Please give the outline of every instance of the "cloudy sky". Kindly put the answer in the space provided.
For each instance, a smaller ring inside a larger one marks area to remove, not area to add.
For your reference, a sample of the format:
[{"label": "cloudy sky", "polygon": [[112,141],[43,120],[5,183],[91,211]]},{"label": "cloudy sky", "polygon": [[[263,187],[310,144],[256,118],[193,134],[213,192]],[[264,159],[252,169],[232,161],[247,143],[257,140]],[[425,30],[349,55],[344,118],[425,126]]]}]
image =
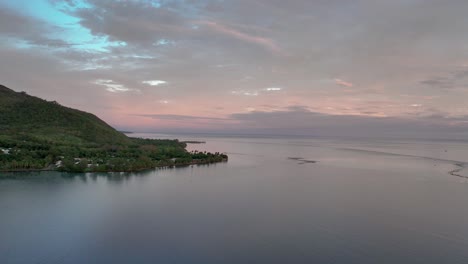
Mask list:
[{"label": "cloudy sky", "polygon": [[257,133],[322,135],[347,134],[464,136],[468,131],[468,0],[146,0],[110,1],[100,0],[0,0],[0,83],[8,87],[79,109],[94,113],[117,128],[136,131]]}]

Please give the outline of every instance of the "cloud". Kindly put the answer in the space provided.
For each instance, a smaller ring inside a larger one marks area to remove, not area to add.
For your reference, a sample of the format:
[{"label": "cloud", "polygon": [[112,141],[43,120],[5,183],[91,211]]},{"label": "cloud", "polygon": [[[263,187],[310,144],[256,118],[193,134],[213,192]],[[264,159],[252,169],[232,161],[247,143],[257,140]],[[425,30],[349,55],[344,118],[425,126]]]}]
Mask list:
[{"label": "cloud", "polygon": [[258,96],[262,94],[262,92],[265,93],[274,92],[278,92],[284,89],[280,88],[281,87],[268,87],[270,88],[266,88],[257,90],[235,90],[231,91],[231,94],[237,95],[252,96]]},{"label": "cloud", "polygon": [[44,21],[27,16],[10,8],[0,6],[0,41],[2,38],[6,42],[5,38],[9,38],[14,40],[13,43],[16,44],[22,43],[22,45],[39,46],[60,48],[73,46],[74,45],[61,39],[53,38],[48,36],[61,28],[48,24]]},{"label": "cloud", "polygon": [[338,85],[346,87],[353,87],[353,83],[347,82],[340,79],[335,79],[335,83]]},{"label": "cloud", "polygon": [[162,80],[149,80],[145,81],[142,81],[143,84],[147,84],[151,86],[156,86],[160,85],[167,84],[167,82]]},{"label": "cloud", "polygon": [[228,118],[211,117],[197,116],[183,115],[167,114],[142,114],[136,116],[146,117],[159,120],[181,121],[224,121],[231,120]]},{"label": "cloud", "polygon": [[468,87],[468,67],[458,67],[457,69],[440,76],[436,76],[420,81],[421,84],[428,87],[439,89],[443,89],[464,88]]},{"label": "cloud", "polygon": [[238,90],[234,90],[236,91],[231,91],[231,94],[237,95],[252,96],[258,96],[259,94],[259,92],[258,91],[254,91]]},{"label": "cloud", "polygon": [[464,122],[468,121],[468,116],[457,117],[435,116],[431,115],[422,117],[410,118],[412,117],[378,117],[355,115],[330,115],[311,111],[302,106],[292,106],[286,109],[278,111],[256,111],[232,114],[228,117],[237,121],[236,127],[230,127],[227,129],[240,129],[240,131],[253,131],[262,132],[270,134],[292,134],[334,136],[398,136],[423,137],[440,136],[454,134],[462,136],[468,125]]},{"label": "cloud", "polygon": [[193,23],[207,26],[214,31],[236,39],[261,46],[272,52],[276,54],[283,54],[282,49],[276,44],[274,40],[268,38],[260,37],[248,34],[227,26],[213,21],[197,21]]},{"label": "cloud", "polygon": [[[236,134],[249,134],[253,133],[273,135],[297,135],[320,136],[359,137],[401,137],[428,138],[447,137],[466,138],[465,132],[468,127],[468,116],[452,117],[436,114],[424,116],[402,117],[379,117],[355,115],[332,115],[311,111],[306,106],[293,105],[279,110],[263,111],[257,110],[253,107],[247,107],[244,112],[231,114],[224,118],[182,115],[159,114],[139,115],[161,121],[177,122],[183,125],[188,123],[204,125],[200,127],[186,127],[184,131],[191,132],[211,132]],[[155,131],[163,131],[169,129],[164,127],[154,127]]]},{"label": "cloud", "polygon": [[91,0],[87,2],[90,7],[78,8],[71,9],[69,12],[80,19],[80,24],[84,27],[89,29],[93,35],[100,36],[106,36],[113,40],[124,41],[131,44],[139,46],[150,46],[154,44],[168,44],[173,42],[169,38],[178,36],[180,33],[187,32],[189,29],[183,16],[174,11],[167,8],[155,6],[148,2],[144,1],[111,1]]},{"label": "cloud", "polygon": [[[468,59],[464,57],[468,35],[464,34],[468,20],[465,12],[468,8],[468,1],[375,1],[369,0],[347,1],[341,0],[319,1],[298,0],[294,1],[261,0],[213,1],[209,0],[191,1],[168,0],[156,2],[143,0],[121,1],[99,0],[67,1],[52,0],[51,10],[22,8],[18,1],[9,0],[0,2],[0,61],[0,80],[11,88],[93,112],[114,124],[139,127],[146,123],[125,118],[130,113],[153,113],[155,104],[161,108],[159,114],[177,114],[189,116],[226,116],[248,110],[262,121],[255,125],[239,116],[243,129],[253,131],[262,125],[280,126],[278,131],[293,131],[293,127],[307,126],[310,131],[320,130],[326,119],[361,124],[357,115],[388,116],[381,123],[410,119],[419,125],[440,122],[448,127],[461,120],[453,120],[454,116],[463,117],[468,111],[465,101],[468,95]],[[170,89],[150,89],[164,86],[163,80],[178,80]],[[302,105],[304,109],[285,109],[286,105]],[[336,114],[317,119],[320,113]],[[279,120],[270,125],[264,123],[269,119]],[[207,124],[210,120],[202,119],[199,123]],[[222,101],[223,110],[216,110]],[[439,117],[428,115],[443,112]]]},{"label": "cloud", "polygon": [[271,87],[263,89],[265,91],[271,92],[272,91],[280,91],[283,89],[279,87]]},{"label": "cloud", "polygon": [[106,90],[110,92],[116,93],[120,93],[133,91],[137,91],[136,89],[132,89],[128,88],[127,87],[112,80],[99,79],[94,82],[94,83],[98,85],[106,87]]}]

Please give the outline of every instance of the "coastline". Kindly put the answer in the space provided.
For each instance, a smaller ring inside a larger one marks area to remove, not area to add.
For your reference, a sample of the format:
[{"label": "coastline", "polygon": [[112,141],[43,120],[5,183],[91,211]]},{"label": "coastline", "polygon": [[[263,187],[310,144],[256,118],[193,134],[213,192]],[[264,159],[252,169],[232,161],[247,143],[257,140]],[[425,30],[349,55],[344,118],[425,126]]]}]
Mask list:
[{"label": "coastline", "polygon": [[162,165],[153,167],[149,167],[141,168],[133,170],[107,170],[105,171],[93,170],[81,172],[61,170],[58,168],[34,169],[7,170],[0,170],[0,178],[2,177],[1,173],[13,173],[36,172],[48,172],[46,171],[54,172],[58,172],[81,173],[112,173],[125,172],[129,173],[134,172],[139,172],[158,169],[169,168],[175,168],[191,166],[195,165],[199,166],[200,165],[207,165],[221,163],[227,163],[228,159],[227,158],[220,161],[216,161],[212,162],[208,161],[193,161],[188,163],[184,163],[169,165]]},{"label": "coastline", "polygon": [[464,170],[466,168],[465,163],[454,163],[456,164],[452,164],[457,167],[456,169],[449,171],[449,173],[450,175],[463,178],[468,179],[468,176],[460,174],[460,172]]}]

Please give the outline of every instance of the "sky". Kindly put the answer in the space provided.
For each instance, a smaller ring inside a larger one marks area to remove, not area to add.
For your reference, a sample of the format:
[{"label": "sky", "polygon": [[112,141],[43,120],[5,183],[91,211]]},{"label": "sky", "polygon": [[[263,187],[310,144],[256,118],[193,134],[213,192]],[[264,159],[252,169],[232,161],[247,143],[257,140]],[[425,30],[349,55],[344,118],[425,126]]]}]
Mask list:
[{"label": "sky", "polygon": [[0,0],[0,83],[10,88],[95,114],[118,129],[141,132],[276,134],[283,135],[323,135],[388,136],[468,138],[468,1],[464,0],[162,0]]}]

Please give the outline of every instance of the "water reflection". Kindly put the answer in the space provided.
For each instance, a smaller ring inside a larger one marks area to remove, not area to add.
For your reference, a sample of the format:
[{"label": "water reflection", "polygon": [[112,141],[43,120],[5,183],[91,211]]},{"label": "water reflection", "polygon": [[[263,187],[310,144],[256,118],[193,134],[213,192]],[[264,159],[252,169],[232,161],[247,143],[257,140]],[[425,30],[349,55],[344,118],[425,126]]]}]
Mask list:
[{"label": "water reflection", "polygon": [[[77,174],[54,172],[27,173],[3,175],[0,183],[0,263],[24,264],[28,263],[208,263],[468,263],[468,229],[467,184],[460,184],[460,179],[449,174],[454,168],[450,161],[468,158],[468,146],[457,142],[355,142],[331,140],[237,138],[221,139],[202,138],[208,143],[188,146],[209,151],[227,151],[232,154],[228,163],[168,169],[160,169],[134,173],[99,173]],[[311,160],[318,163],[297,164],[297,159]],[[367,151],[349,151],[350,147]]]}]

